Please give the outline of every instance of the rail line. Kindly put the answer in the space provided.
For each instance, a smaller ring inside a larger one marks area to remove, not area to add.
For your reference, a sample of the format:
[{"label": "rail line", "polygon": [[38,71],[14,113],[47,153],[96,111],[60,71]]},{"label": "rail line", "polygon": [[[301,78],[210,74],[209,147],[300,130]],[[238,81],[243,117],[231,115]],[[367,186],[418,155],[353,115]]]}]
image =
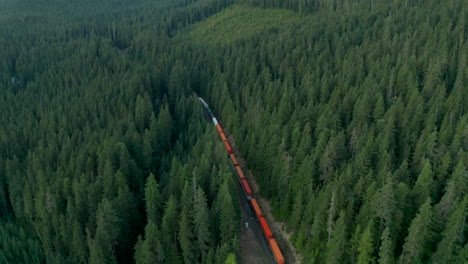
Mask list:
[{"label": "rail line", "polygon": [[198,98],[209,114],[216,129],[223,143],[231,161],[235,169],[238,181],[245,196],[249,202],[250,207],[259,223],[265,239],[267,240],[269,247],[277,264],[285,264],[284,257],[280,249],[264,215],[258,203],[247,179],[244,174],[242,169],[239,164],[230,144],[225,134],[223,129],[214,115],[209,106],[200,96],[199,98]]}]

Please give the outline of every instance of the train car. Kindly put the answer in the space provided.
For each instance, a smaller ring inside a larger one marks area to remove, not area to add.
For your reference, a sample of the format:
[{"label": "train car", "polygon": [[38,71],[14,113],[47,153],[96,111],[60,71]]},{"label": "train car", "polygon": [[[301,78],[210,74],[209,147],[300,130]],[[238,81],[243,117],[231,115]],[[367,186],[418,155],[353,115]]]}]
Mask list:
[{"label": "train car", "polygon": [[218,133],[219,133],[223,132],[224,134],[223,130],[219,124],[216,125],[216,126]]},{"label": "train car", "polygon": [[285,262],[284,258],[280,249],[279,248],[275,239],[269,239],[269,244],[270,248],[272,251],[274,257],[277,263],[278,264],[284,264]]},{"label": "train car", "polygon": [[212,119],[215,118],[214,114],[210,111],[209,110],[209,114]]},{"label": "train car", "polygon": [[232,162],[234,166],[239,166],[239,164],[234,154],[231,154],[229,155]]},{"label": "train car", "polygon": [[269,243],[270,248],[277,264],[284,264],[284,258],[274,238],[271,230],[265,218],[257,201],[253,196],[253,193],[247,180],[246,179],[244,174],[234,154],[232,154],[232,147],[227,139],[221,126],[210,109],[208,104],[200,97],[198,98],[204,107],[208,112],[211,118],[213,123],[216,127],[219,134],[223,142],[231,160],[236,169],[238,175],[243,189],[247,197],[250,201],[250,203],[255,214],[260,223],[263,232]]},{"label": "train car", "polygon": [[224,141],[223,143],[224,143],[226,149],[229,154],[232,154],[232,149],[228,141]]},{"label": "train car", "polygon": [[240,179],[241,180],[246,179],[244,174],[242,170],[239,166],[237,166],[235,167],[238,175]]},{"label": "train car", "polygon": [[227,139],[224,133],[222,132],[219,133],[219,134],[223,142],[226,141],[227,141]]},{"label": "train car", "polygon": [[252,208],[253,209],[255,214],[257,218],[263,217],[263,214],[257,201],[255,198],[252,198],[250,201]]},{"label": "train car", "polygon": [[209,110],[209,107],[207,103],[200,97],[197,99],[199,99],[204,107],[208,110]]},{"label": "train car", "polygon": [[245,191],[247,198],[247,199],[251,199],[253,195],[253,193],[246,179],[242,179],[242,184],[243,188]]},{"label": "train car", "polygon": [[267,239],[272,239],[273,237],[272,231],[271,230],[265,218],[263,216],[258,218],[259,222],[264,234]]}]

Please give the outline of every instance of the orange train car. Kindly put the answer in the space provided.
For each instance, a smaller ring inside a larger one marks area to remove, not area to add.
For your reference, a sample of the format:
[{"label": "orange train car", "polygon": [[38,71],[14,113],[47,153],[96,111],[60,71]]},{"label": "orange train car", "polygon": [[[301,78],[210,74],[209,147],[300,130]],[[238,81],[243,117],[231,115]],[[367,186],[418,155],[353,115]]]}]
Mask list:
[{"label": "orange train car", "polygon": [[217,125],[216,126],[218,134],[220,133],[224,133],[224,132],[220,125],[219,124]]},{"label": "orange train car", "polygon": [[252,191],[246,179],[242,179],[242,185],[244,189],[247,196],[247,199],[251,199],[253,195]]},{"label": "orange train car", "polygon": [[223,143],[224,143],[226,149],[229,154],[232,154],[232,149],[228,141],[224,141]]},{"label": "orange train car", "polygon": [[219,132],[220,138],[221,136],[222,141],[227,141],[227,139],[224,133],[223,132]]},{"label": "orange train car", "polygon": [[244,174],[241,168],[239,167],[241,166],[235,166],[236,170],[238,175],[241,180],[246,179]]},{"label": "orange train car", "polygon": [[285,263],[284,258],[282,254],[280,249],[279,248],[275,239],[269,239],[269,245],[272,251],[274,257],[277,263],[278,264],[283,264]]},{"label": "orange train car", "polygon": [[252,198],[250,201],[252,207],[257,218],[263,217],[263,214],[258,203],[255,198]]},{"label": "orange train car", "polygon": [[272,239],[273,237],[272,231],[271,230],[265,218],[263,216],[258,218],[259,219],[260,225],[266,238],[268,239]]},{"label": "orange train car", "polygon": [[223,132],[223,130],[220,124],[219,124],[217,125],[216,126],[218,132]]},{"label": "orange train car", "polygon": [[230,154],[230,158],[234,165],[235,166],[239,166],[238,162],[234,154]]}]

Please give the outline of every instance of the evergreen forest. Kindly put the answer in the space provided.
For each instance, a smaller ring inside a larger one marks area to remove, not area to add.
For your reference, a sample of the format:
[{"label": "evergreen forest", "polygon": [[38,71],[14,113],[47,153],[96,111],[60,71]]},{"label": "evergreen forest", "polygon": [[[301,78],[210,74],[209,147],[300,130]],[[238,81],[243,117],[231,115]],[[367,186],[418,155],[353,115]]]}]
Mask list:
[{"label": "evergreen forest", "polygon": [[269,200],[275,220],[286,223],[291,242],[302,256],[302,263],[371,264],[468,263],[468,117],[465,104],[468,100],[467,63],[468,4],[463,0],[27,0],[0,0],[0,263],[102,264],[107,263],[236,264],[241,253],[239,236],[240,206],[238,185],[223,145],[197,97],[205,98],[230,135],[231,143],[242,157],[259,186],[259,195]]}]

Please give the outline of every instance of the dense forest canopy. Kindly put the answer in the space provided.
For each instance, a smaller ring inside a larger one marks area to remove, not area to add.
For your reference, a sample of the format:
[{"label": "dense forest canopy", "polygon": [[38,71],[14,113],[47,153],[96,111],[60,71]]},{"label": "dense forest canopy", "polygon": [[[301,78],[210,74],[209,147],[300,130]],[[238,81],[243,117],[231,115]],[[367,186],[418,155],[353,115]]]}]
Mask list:
[{"label": "dense forest canopy", "polygon": [[206,97],[235,140],[233,144],[242,155],[260,187],[260,194],[270,200],[275,218],[288,223],[293,244],[302,252],[304,263],[468,263],[468,227],[467,118],[467,37],[466,8],[463,0],[438,1],[434,0],[361,0],[158,0],[116,1],[0,0],[0,263],[232,263],[240,253],[238,236],[239,204],[234,179],[222,146],[196,97]]},{"label": "dense forest canopy", "polygon": [[[62,6],[60,1],[47,1],[25,8],[29,3],[5,3],[1,19],[0,36],[3,49],[1,58],[0,127],[0,206],[1,226],[0,263],[169,263],[224,263],[230,253],[238,254],[238,240],[236,234],[238,207],[233,179],[215,132],[204,119],[202,108],[187,83],[190,79],[176,51],[171,46],[166,31],[174,28],[187,13],[208,15],[217,9],[202,4],[182,9],[189,2],[111,1],[76,1]],[[152,46],[152,52],[147,54],[146,46]]]}]

